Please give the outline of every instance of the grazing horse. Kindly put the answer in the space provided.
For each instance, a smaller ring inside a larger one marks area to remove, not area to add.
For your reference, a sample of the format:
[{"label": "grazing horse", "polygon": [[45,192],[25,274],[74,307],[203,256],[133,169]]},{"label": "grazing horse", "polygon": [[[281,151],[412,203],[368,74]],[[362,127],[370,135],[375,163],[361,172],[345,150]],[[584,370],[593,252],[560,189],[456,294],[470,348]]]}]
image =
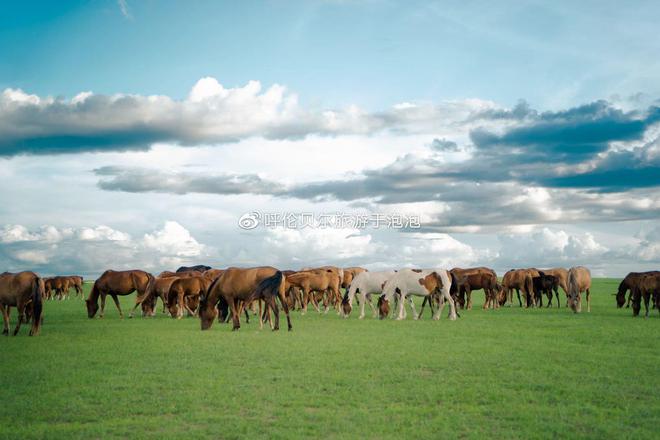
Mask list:
[{"label": "grazing horse", "polygon": [[[496,295],[500,288],[495,271],[489,268],[483,267],[475,267],[466,269],[454,268],[449,272],[454,276],[454,280],[459,282],[452,282],[452,289],[453,297],[459,298],[459,303],[463,303],[469,311],[472,307],[472,301],[471,294],[472,290],[476,290],[483,289],[485,294],[485,301],[482,309],[487,309],[492,306],[494,308],[499,307],[496,300]],[[467,297],[467,302],[464,298],[465,294]]]},{"label": "grazing horse", "polygon": [[553,275],[548,275],[543,271],[539,271],[539,276],[532,277],[533,290],[536,300],[542,308],[542,295],[545,294],[548,299],[548,303],[546,307],[551,307],[552,300],[554,291],[557,301],[557,307],[560,307],[558,290],[559,282],[557,277]]},{"label": "grazing horse", "polygon": [[140,305],[141,301],[137,301],[144,297],[148,283],[155,281],[153,275],[141,270],[131,270],[121,271],[107,270],[95,282],[89,296],[86,301],[87,310],[89,318],[93,318],[99,309],[98,300],[101,296],[101,309],[99,318],[104,317],[104,312],[106,296],[110,295],[114,301],[121,318],[123,318],[123,314],[117,296],[125,296],[137,291],[138,295],[136,303],[129,316],[132,317],[135,309]]},{"label": "grazing horse", "polygon": [[[435,295],[441,296],[440,305],[437,309],[432,319],[438,320],[447,301],[450,307],[450,320],[455,320],[457,316],[454,302],[450,294],[451,280],[450,274],[447,270],[441,269],[403,269],[387,280],[383,288],[383,292],[381,305],[385,306],[389,304],[397,293],[401,296],[398,306],[397,320],[405,319],[405,300],[413,295],[417,296],[428,297]],[[412,300],[410,301],[414,319],[419,319]],[[381,310],[382,317],[384,310]]]},{"label": "grazing horse", "polygon": [[14,336],[18,334],[23,321],[28,322],[31,317],[32,323],[30,332],[30,336],[35,336],[39,334],[43,318],[42,314],[43,304],[43,298],[45,294],[44,283],[42,279],[33,272],[26,271],[18,273],[9,273],[7,272],[0,274],[0,311],[2,312],[4,324],[3,331],[4,336],[9,334],[9,316],[11,307],[16,307],[18,315],[18,320],[17,325],[13,333]]},{"label": "grazing horse", "polygon": [[175,279],[171,286],[169,291],[167,304],[172,318],[182,319],[185,308],[192,317],[196,315],[194,310],[188,306],[185,299],[192,297],[197,297],[206,292],[212,281],[202,275],[188,277],[183,277]]},{"label": "grazing horse", "polygon": [[[276,300],[278,297],[282,298],[280,292],[285,286],[285,274],[281,271],[277,271],[273,276],[264,279],[260,282],[253,293],[247,301],[249,303],[259,302],[259,311],[258,309],[260,329],[263,329],[263,320],[265,314],[273,331],[279,329],[279,308]],[[276,324],[274,326],[270,316],[270,311],[274,312]],[[265,305],[265,309],[262,314],[261,300]],[[289,330],[291,330],[291,326],[288,314],[287,315],[289,326]],[[284,302],[282,307],[285,307]]]},{"label": "grazing horse", "polygon": [[[471,296],[469,301],[466,300],[467,287],[467,275],[477,273],[489,273],[494,275],[496,280],[496,274],[492,269],[484,267],[476,267],[472,268],[454,268],[449,271],[452,277],[451,295],[458,307],[471,309],[472,305]],[[459,286],[458,280],[464,281],[464,283]],[[481,288],[474,287],[470,290],[477,290]],[[488,293],[485,289],[486,296],[488,300]]]},{"label": "grazing horse", "polygon": [[[230,308],[232,314],[233,330],[238,330],[240,326],[240,317],[239,312],[240,304],[251,300],[259,284],[265,279],[274,276],[279,271],[271,266],[251,268],[228,268],[210,285],[206,293],[200,296],[199,314],[202,330],[208,330],[212,325],[214,320],[218,315],[217,304]],[[287,302],[285,296],[285,279],[283,275],[277,292],[287,317],[288,329],[292,329]],[[279,321],[276,321],[274,330],[279,330]]]},{"label": "grazing horse", "polygon": [[[303,294],[303,314],[307,309],[307,303],[311,300],[316,310],[320,312],[316,299],[312,293],[313,291],[320,292],[329,292],[330,297],[334,299],[336,305],[339,306],[341,301],[341,297],[339,289],[340,283],[339,273],[329,268],[307,270],[294,273],[285,277],[286,291],[293,287],[299,288]],[[326,314],[329,309],[328,305],[330,300],[326,294],[323,300]]]},{"label": "grazing horse", "polygon": [[182,272],[177,274],[172,272],[162,273],[155,277],[153,281],[148,283],[146,290],[142,296],[137,298],[136,302],[142,305],[142,316],[154,316],[157,300],[159,297],[163,303],[162,313],[166,313],[166,309],[168,305],[168,294],[173,283],[178,279],[191,277],[202,276],[202,273],[195,271],[189,271],[187,272]]},{"label": "grazing horse", "polygon": [[625,293],[630,291],[626,307],[629,307],[633,298],[633,293],[639,286],[642,279],[645,275],[656,274],[660,274],[658,271],[650,271],[646,272],[632,272],[628,273],[618,286],[618,290],[616,296],[617,308],[622,308],[626,302]]},{"label": "grazing horse", "polygon": [[655,306],[660,313],[658,306],[660,303],[660,272],[643,274],[643,276],[634,290],[633,301],[632,300],[633,308],[633,316],[638,316],[641,308],[641,300],[644,299],[645,309],[645,317],[648,317],[649,313],[649,301],[652,295],[653,297]]},{"label": "grazing horse", "polygon": [[191,271],[204,272],[208,270],[213,269],[209,266],[203,265],[196,265],[194,266],[189,267],[183,266],[181,267],[176,270],[176,273],[179,273]]},{"label": "grazing horse", "polygon": [[347,268],[343,268],[343,279],[341,284],[341,288],[348,289],[353,279],[359,274],[367,271],[368,270],[360,267],[349,267]]},{"label": "grazing horse", "polygon": [[[396,270],[387,271],[370,272],[364,271],[357,274],[352,280],[349,288],[342,300],[342,310],[344,318],[348,318],[353,308],[353,302],[356,294],[360,296],[359,302],[360,308],[360,312],[359,319],[363,319],[365,315],[365,303],[368,303],[373,313],[375,319],[377,312],[372,303],[370,295],[375,293],[380,295],[386,281],[396,274]],[[347,273],[345,268],[345,279]]]},{"label": "grazing horse", "polygon": [[506,272],[502,280],[502,295],[500,298],[500,304],[503,305],[508,300],[511,306],[513,303],[513,298],[512,293],[515,289],[518,298],[520,307],[523,307],[520,293],[521,289],[523,292],[523,296],[526,300],[526,304],[525,307],[529,307],[533,300],[533,285],[531,272],[526,269],[513,269],[507,272]]},{"label": "grazing horse", "polygon": [[581,293],[586,291],[587,307],[587,311],[590,312],[590,298],[591,278],[590,271],[586,268],[582,266],[569,268],[568,279],[568,283],[569,295],[568,299],[569,307],[576,313],[581,313]]}]

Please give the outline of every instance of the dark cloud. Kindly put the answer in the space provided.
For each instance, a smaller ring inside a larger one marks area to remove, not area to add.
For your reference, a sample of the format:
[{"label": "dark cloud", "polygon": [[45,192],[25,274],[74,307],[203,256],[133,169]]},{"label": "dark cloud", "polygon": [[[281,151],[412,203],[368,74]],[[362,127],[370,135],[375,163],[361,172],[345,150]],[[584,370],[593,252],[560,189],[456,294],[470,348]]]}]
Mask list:
[{"label": "dark cloud", "polygon": [[180,173],[135,167],[125,168],[108,166],[95,169],[94,173],[102,178],[98,183],[99,188],[111,191],[121,191],[134,193],[145,192],[155,192],[181,194],[194,193],[205,193],[226,195],[241,194],[264,194],[279,195],[283,193],[283,186],[275,182],[262,179],[257,174],[224,174],[212,175],[184,172]]}]

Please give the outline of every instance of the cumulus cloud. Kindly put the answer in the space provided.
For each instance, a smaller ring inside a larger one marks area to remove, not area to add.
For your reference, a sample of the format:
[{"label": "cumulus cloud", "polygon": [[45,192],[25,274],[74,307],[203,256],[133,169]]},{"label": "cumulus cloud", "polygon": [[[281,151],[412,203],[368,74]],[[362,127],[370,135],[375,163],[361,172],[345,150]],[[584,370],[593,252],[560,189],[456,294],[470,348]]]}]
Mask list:
[{"label": "cumulus cloud", "polygon": [[97,275],[109,268],[120,270],[139,268],[156,271],[165,268],[174,269],[179,265],[198,262],[208,256],[207,247],[201,244],[182,226],[176,222],[166,221],[162,228],[146,234],[140,239],[134,239],[130,234],[102,225],[90,227],[60,229],[53,226],[44,226],[33,231],[21,225],[7,225],[0,232],[0,264],[11,271],[35,270],[45,275],[80,272],[84,275]]},{"label": "cumulus cloud", "polygon": [[72,153],[84,151],[116,151],[148,149],[154,142],[168,142],[184,145],[233,142],[250,137],[260,137],[272,139],[296,139],[312,134],[326,135],[371,134],[381,131],[390,131],[400,133],[414,133],[438,131],[474,117],[488,109],[498,108],[494,103],[475,99],[433,103],[408,103],[377,112],[366,112],[353,105],[338,110],[305,108],[298,103],[298,96],[277,83],[263,91],[260,81],[250,81],[242,87],[226,88],[213,77],[199,79],[185,99],[175,100],[167,96],[153,95],[148,96],[123,94],[105,95],[83,92],[70,99],[37,96],[18,89],[5,89],[0,96],[0,155]]}]

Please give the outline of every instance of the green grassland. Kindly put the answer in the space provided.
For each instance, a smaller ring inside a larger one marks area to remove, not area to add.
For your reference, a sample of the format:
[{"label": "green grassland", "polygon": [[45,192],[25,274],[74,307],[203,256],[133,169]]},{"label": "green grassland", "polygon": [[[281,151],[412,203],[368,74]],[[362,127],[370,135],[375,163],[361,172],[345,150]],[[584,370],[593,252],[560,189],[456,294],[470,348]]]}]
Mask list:
[{"label": "green grassland", "polygon": [[[29,338],[26,325],[19,336],[0,338],[0,437],[13,439],[36,438],[293,438],[306,437],[345,438],[659,438],[660,413],[658,378],[660,367],[660,315],[655,309],[649,318],[632,318],[630,309],[616,309],[613,294],[617,280],[601,279],[594,281],[592,312],[576,315],[563,307],[551,309],[504,308],[494,311],[482,311],[483,293],[475,293],[475,310],[465,311],[455,323],[445,319],[412,321],[342,319],[332,312],[326,315],[293,313],[293,332],[260,330],[255,320],[233,333],[229,325],[215,324],[210,331],[202,332],[196,317],[176,321],[168,317],[120,319],[112,301],[108,300],[105,318],[88,320],[82,299],[46,302],[42,336]],[[122,300],[124,311],[130,308],[134,295]]]}]

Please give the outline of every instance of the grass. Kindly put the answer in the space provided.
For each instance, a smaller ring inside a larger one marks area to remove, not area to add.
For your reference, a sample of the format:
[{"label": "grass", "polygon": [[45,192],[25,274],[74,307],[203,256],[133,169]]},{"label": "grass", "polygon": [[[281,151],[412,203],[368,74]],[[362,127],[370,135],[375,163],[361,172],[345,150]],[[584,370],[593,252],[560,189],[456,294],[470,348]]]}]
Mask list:
[{"label": "grass", "polygon": [[[164,316],[120,320],[112,302],[108,300],[105,319],[88,319],[81,299],[46,303],[42,336],[29,338],[25,326],[18,337],[0,338],[0,438],[263,438],[413,438],[417,437],[504,438],[657,438],[660,412],[657,378],[660,365],[660,316],[654,309],[650,318],[631,318],[631,309],[616,309],[613,296],[617,280],[599,279],[594,281],[592,312],[576,315],[564,308],[549,310],[506,308],[495,311],[481,311],[482,292],[475,294],[475,309],[463,312],[460,320],[411,321],[340,319],[337,315],[293,314],[294,332],[259,330],[254,321],[233,334],[228,325],[215,324],[210,331],[201,332],[196,318],[177,321]],[[123,299],[124,311],[129,309],[133,296]]]}]

